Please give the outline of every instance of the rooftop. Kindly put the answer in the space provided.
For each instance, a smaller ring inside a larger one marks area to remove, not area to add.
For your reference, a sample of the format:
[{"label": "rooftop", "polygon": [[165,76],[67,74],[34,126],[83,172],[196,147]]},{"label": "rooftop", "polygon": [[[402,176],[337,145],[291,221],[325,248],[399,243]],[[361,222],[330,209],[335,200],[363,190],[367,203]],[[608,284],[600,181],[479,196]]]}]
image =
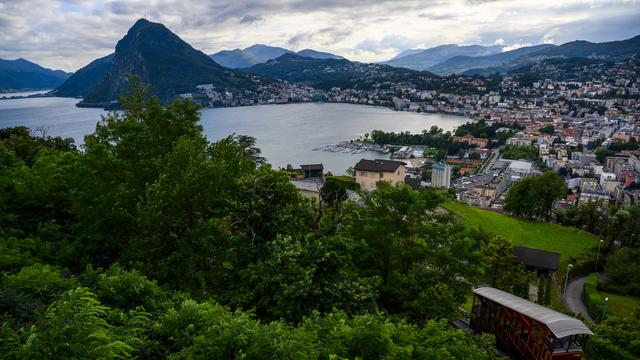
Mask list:
[{"label": "rooftop", "polygon": [[554,334],[556,338],[563,338],[571,335],[586,334],[593,334],[591,330],[588,328],[579,320],[543,306],[521,298],[501,290],[490,287],[482,287],[474,290],[474,293],[537,321],[547,326],[550,331]]},{"label": "rooftop", "polygon": [[323,164],[319,163],[321,164],[311,164],[301,165],[301,169],[304,171],[305,170],[323,170]]},{"label": "rooftop", "polygon": [[404,162],[391,160],[375,159],[376,160],[361,159],[354,167],[355,170],[359,170],[381,172],[395,172],[401,165],[405,165]]},{"label": "rooftop", "polygon": [[541,269],[557,270],[559,268],[560,258],[560,254],[556,252],[552,252],[524,247],[514,246],[513,250],[516,257],[516,263]]}]

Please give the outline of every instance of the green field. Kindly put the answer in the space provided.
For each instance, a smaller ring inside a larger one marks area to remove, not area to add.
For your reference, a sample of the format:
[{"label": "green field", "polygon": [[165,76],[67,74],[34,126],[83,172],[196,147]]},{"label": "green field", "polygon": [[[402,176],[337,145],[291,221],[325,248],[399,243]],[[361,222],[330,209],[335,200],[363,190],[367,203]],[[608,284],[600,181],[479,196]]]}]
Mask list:
[{"label": "green field", "polygon": [[557,224],[520,219],[473,207],[457,202],[450,201],[444,204],[444,208],[464,219],[465,226],[474,228],[479,227],[487,231],[501,235],[512,241],[514,245],[528,247],[561,253],[561,266],[565,266],[569,257],[577,255],[596,247],[598,240],[595,236],[587,232],[575,228],[562,226]]},{"label": "green field", "polygon": [[634,313],[635,309],[640,308],[640,298],[615,294],[601,291],[597,291],[603,299],[608,297],[609,299],[607,306],[614,315],[621,317],[632,317]]}]

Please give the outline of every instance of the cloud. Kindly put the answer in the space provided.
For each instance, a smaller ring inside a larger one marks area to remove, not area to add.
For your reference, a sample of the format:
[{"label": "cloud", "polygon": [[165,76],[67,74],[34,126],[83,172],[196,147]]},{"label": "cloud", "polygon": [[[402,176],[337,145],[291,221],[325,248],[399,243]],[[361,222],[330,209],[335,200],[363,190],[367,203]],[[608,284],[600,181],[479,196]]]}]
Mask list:
[{"label": "cloud", "polygon": [[495,45],[504,45],[504,39],[500,38],[498,40],[497,38],[494,42]]},{"label": "cloud", "polygon": [[250,24],[260,22],[264,20],[264,19],[262,16],[258,15],[246,15],[242,17],[240,21],[241,24]]},{"label": "cloud", "polygon": [[152,21],[160,22],[198,49],[210,54],[223,49],[242,48],[258,43],[295,48],[304,47],[340,54],[356,61],[381,61],[406,48],[433,46],[450,43],[491,45],[501,38],[509,47],[546,42],[562,43],[577,39],[604,41],[628,38],[640,33],[640,3],[636,0],[520,0],[516,1],[456,0],[411,0],[402,2],[389,0],[244,0],[238,1],[212,0],[0,0],[0,58],[26,58],[47,67],[74,71],[96,58],[111,53],[116,43],[137,19],[145,16]]},{"label": "cloud", "polygon": [[534,44],[528,43],[523,43],[517,42],[507,46],[503,47],[502,50],[504,52],[513,50],[524,47],[532,46]]},{"label": "cloud", "polygon": [[287,40],[287,44],[295,47],[296,46],[300,45],[302,43],[307,42],[311,38],[311,34],[307,33],[299,33],[292,36]]}]

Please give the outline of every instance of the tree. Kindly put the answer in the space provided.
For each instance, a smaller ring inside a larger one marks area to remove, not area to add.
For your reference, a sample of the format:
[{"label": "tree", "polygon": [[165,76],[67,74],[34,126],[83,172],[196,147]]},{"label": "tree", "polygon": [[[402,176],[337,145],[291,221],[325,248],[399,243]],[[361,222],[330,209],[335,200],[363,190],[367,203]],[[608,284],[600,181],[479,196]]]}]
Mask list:
[{"label": "tree", "polygon": [[[111,324],[107,320],[109,308],[101,304],[92,292],[85,288],[78,288],[64,293],[61,298],[50,305],[38,322],[37,327],[31,330],[30,340],[21,349],[29,359],[61,358],[92,359],[102,359],[125,358],[131,357],[135,351],[134,346],[142,344],[143,329],[131,326],[128,330],[133,332],[124,337],[119,336],[117,327]],[[137,322],[144,322],[149,318],[147,314],[137,312],[132,314]]]},{"label": "tree", "polygon": [[383,182],[378,190],[362,194],[363,208],[356,211],[357,218],[350,229],[353,236],[363,242],[359,265],[365,274],[379,276],[382,280],[381,306],[392,313],[409,313],[412,318],[421,322],[426,319],[452,316],[456,311],[455,307],[464,301],[470,286],[479,277],[480,269],[475,265],[478,260],[472,243],[462,236],[460,226],[451,215],[439,213],[436,208],[443,200],[443,196],[434,190],[426,189],[417,192],[405,185],[395,186]]},{"label": "tree", "polygon": [[618,250],[613,254],[608,257],[605,269],[611,283],[627,294],[640,295],[640,249],[624,248]]},{"label": "tree", "polygon": [[553,125],[548,125],[539,129],[539,130],[541,133],[545,133],[551,135],[555,133],[555,129]]},{"label": "tree", "polygon": [[88,251],[102,265],[107,265],[119,258],[121,251],[139,230],[136,223],[138,204],[146,198],[147,185],[155,183],[167,156],[182,139],[190,139],[194,141],[203,141],[202,128],[198,123],[199,117],[198,106],[188,101],[177,101],[163,108],[155,97],[145,101],[146,93],[139,83],[134,78],[130,96],[121,99],[122,111],[109,113],[96,127],[95,133],[85,136],[85,150],[78,188],[73,206],[75,215],[78,219],[77,231],[79,236],[85,239]]},{"label": "tree", "polygon": [[549,219],[554,203],[557,199],[566,196],[566,186],[561,178],[556,174],[550,171],[546,171],[543,175],[534,177],[527,177],[513,184],[509,190],[505,199],[504,209],[516,215],[521,217]]}]

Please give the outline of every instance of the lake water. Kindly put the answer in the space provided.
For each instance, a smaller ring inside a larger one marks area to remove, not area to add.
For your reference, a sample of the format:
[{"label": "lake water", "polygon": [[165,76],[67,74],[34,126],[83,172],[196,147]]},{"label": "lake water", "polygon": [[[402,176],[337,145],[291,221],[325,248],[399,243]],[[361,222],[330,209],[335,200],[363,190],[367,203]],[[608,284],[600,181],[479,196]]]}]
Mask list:
[{"label": "lake water", "polygon": [[[208,140],[214,141],[233,133],[254,136],[265,157],[275,168],[284,167],[288,164],[295,166],[312,163],[323,163],[325,168],[336,174],[343,174],[345,170],[362,158],[386,158],[382,153],[366,152],[356,154],[315,151],[313,149],[346,140],[355,139],[373,130],[419,132],[434,125],[449,131],[468,121],[465,117],[437,114],[423,114],[393,111],[388,108],[346,104],[334,104],[305,103],[303,104],[273,105],[227,108],[202,109],[201,123]],[[22,125],[35,129],[45,129],[48,135],[74,138],[78,144],[82,144],[84,135],[93,132],[103,110],[76,107],[77,98],[37,98],[0,100],[0,128]]]}]

